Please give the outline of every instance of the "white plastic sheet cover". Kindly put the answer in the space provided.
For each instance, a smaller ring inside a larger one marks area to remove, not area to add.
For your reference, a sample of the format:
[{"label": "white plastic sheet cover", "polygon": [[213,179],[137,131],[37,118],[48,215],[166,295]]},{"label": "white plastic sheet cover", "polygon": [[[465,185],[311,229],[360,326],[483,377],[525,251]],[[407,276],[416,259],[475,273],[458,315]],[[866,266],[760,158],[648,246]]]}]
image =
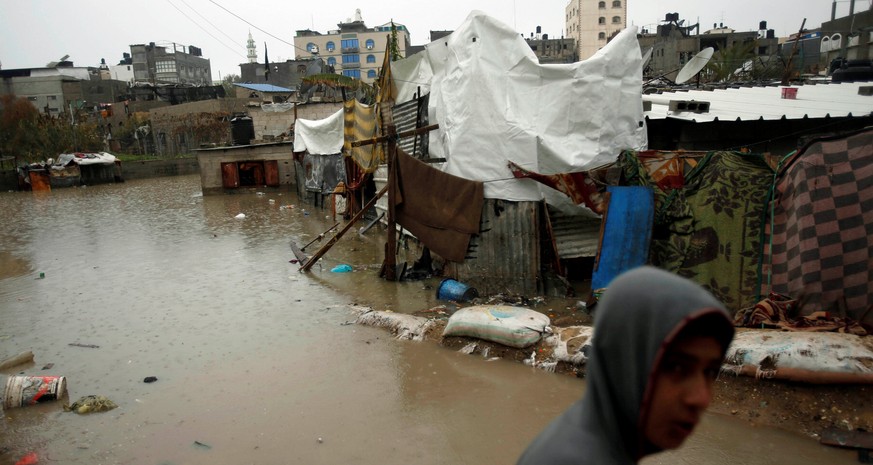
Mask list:
[{"label": "white plastic sheet cover", "polygon": [[274,112],[281,113],[293,110],[296,103],[274,103],[272,104],[262,104],[261,109],[265,112]]},{"label": "white plastic sheet cover", "polygon": [[72,161],[79,165],[85,165],[102,164],[111,165],[115,163],[117,157],[107,152],[101,152],[99,153],[68,153],[59,155],[57,161],[55,161],[54,165],[64,167]]},{"label": "white plastic sheet cover", "polygon": [[340,153],[343,146],[343,110],[341,109],[327,118],[320,120],[312,120],[298,119],[295,123],[294,152],[300,152],[307,151],[311,154],[316,155],[327,155]]},{"label": "white plastic sheet cover", "polygon": [[[409,83],[404,95],[415,85],[430,89],[429,120],[441,126],[430,139],[430,156],[448,158],[443,171],[465,178],[485,182],[485,197],[519,201],[537,201],[544,198],[552,204],[552,190],[531,180],[515,180],[507,167],[508,160],[535,172],[549,174],[587,169],[614,161],[622,149],[645,149],[647,142],[642,106],[642,61],[635,28],[624,30],[594,56],[580,63],[540,65],[535,55],[523,38],[509,27],[481,12],[473,11],[457,30],[447,37],[427,45],[424,52],[429,68],[423,63],[392,64],[392,73],[396,81]],[[429,73],[434,74],[429,84],[421,82]]]}]

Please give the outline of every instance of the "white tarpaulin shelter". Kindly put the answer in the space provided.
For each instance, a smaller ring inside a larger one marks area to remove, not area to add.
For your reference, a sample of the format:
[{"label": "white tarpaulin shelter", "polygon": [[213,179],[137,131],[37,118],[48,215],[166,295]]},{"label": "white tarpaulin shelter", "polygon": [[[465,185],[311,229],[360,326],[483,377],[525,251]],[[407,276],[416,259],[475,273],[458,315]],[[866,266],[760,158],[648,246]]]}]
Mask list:
[{"label": "white tarpaulin shelter", "polygon": [[544,174],[578,171],[614,161],[623,149],[645,149],[647,141],[642,104],[642,59],[634,28],[624,30],[595,55],[584,62],[541,65],[525,40],[509,27],[481,12],[475,11],[451,35],[429,44],[422,53],[392,64],[392,74],[398,87],[398,103],[410,98],[420,86],[422,94],[430,90],[429,119],[441,127],[429,138],[431,157],[446,157],[444,171],[467,179],[485,181],[485,197],[517,201],[538,201],[554,191],[531,180],[515,180],[507,166],[509,160],[526,169]]},{"label": "white tarpaulin shelter", "polygon": [[344,141],[343,136],[343,110],[339,110],[327,118],[320,120],[315,120],[297,119],[295,123],[294,152],[300,152],[307,151],[313,155],[330,155],[340,153],[342,149]]}]

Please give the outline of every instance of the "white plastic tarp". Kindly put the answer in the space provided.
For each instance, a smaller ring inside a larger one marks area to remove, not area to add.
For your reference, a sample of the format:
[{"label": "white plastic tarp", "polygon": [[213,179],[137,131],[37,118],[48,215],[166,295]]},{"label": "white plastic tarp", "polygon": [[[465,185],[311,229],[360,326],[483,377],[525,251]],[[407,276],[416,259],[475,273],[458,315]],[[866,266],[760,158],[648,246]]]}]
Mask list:
[{"label": "white plastic tarp", "polygon": [[[594,56],[583,62],[541,65],[526,41],[508,26],[481,12],[475,11],[450,35],[427,45],[422,57],[415,56],[392,65],[392,73],[402,96],[411,95],[413,87],[430,88],[429,119],[440,126],[430,137],[431,157],[446,157],[444,171],[467,179],[485,181],[485,197],[519,201],[537,201],[543,198],[555,198],[552,190],[529,179],[515,180],[506,165],[509,160],[529,170],[545,174],[584,170],[614,161],[623,149],[645,149],[647,141],[642,105],[642,59],[634,27],[622,31]],[[432,73],[430,82],[423,81]]]},{"label": "white plastic tarp", "polygon": [[71,161],[79,165],[85,165],[104,164],[111,165],[115,163],[116,157],[110,153],[104,152],[98,153],[68,153],[59,155],[57,160],[53,165],[60,166],[65,166],[71,162]]},{"label": "white plastic tarp", "polygon": [[295,123],[294,152],[300,152],[307,151],[313,155],[327,155],[340,153],[343,146],[343,110],[339,110],[327,118],[320,120],[314,120],[298,119]]}]

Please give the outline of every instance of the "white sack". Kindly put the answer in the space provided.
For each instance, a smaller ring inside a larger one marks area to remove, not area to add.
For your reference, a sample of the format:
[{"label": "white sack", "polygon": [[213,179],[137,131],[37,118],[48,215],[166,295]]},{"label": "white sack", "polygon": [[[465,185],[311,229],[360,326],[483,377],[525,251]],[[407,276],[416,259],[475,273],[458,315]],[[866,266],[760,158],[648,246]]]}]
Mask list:
[{"label": "white sack", "polygon": [[550,322],[549,317],[541,313],[525,308],[495,305],[483,305],[463,308],[454,313],[449,319],[442,336],[466,336],[490,341],[517,348],[526,348],[538,342],[543,333],[547,332]]}]

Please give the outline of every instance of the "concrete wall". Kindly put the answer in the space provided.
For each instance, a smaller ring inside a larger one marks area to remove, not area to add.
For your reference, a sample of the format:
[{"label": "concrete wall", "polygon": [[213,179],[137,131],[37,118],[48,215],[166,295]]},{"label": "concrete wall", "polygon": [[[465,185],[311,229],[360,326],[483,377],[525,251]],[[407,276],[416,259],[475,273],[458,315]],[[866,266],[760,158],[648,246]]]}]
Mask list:
[{"label": "concrete wall", "polygon": [[[259,108],[249,108],[249,114],[253,120],[256,141],[267,141],[281,139],[281,134],[291,135],[295,121],[295,113],[294,109],[284,112],[266,112]],[[328,103],[320,103],[298,104],[296,111],[297,118],[309,120],[319,120],[324,119],[342,109],[342,102],[330,102]]]},{"label": "concrete wall", "polygon": [[223,189],[221,163],[228,162],[258,161],[267,160],[277,160],[278,164],[280,189],[289,189],[296,185],[296,175],[293,158],[292,144],[288,142],[229,147],[197,150],[197,160],[200,168],[201,182],[201,187],[204,194],[212,194],[232,192],[236,189]]},{"label": "concrete wall", "polygon": [[199,165],[195,156],[190,158],[159,160],[135,161],[122,162],[122,177],[126,180],[143,179],[168,176],[187,175],[195,174],[199,173]]}]

